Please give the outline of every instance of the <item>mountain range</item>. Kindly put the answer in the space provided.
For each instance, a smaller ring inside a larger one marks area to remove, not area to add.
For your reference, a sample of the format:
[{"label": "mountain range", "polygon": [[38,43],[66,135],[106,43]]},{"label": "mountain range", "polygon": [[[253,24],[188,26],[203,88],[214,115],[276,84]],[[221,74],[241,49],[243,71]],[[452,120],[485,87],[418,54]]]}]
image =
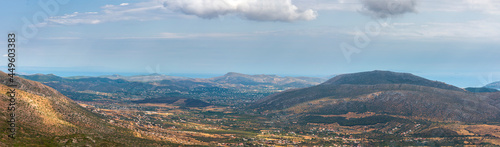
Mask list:
[{"label": "mountain range", "polygon": [[[161,74],[153,73],[155,74],[144,75],[128,76],[124,76],[116,74],[113,75],[97,76],[101,78],[117,79],[121,79],[129,81],[144,82],[159,81],[163,80],[182,79],[189,79],[185,77],[171,76]],[[82,77],[77,77],[80,78],[84,78]]]},{"label": "mountain range", "polygon": [[43,83],[51,87],[56,89],[65,95],[73,99],[87,101],[91,100],[104,99],[119,100],[123,98],[142,98],[171,97],[196,97],[215,98],[232,97],[236,96],[240,97],[253,99],[262,97],[272,93],[290,89],[307,87],[319,84],[327,79],[322,78],[306,77],[284,77],[273,75],[248,75],[231,72],[221,76],[207,79],[201,78],[189,78],[175,77],[157,74],[141,76],[122,76],[118,75],[94,77],[77,77],[65,78],[50,74],[45,75],[41,74],[27,75],[22,75],[21,77]]},{"label": "mountain range", "polygon": [[295,89],[271,95],[258,101],[252,108],[270,113],[286,113],[295,115],[295,119],[299,119],[308,116],[333,115],[341,115],[349,113],[374,113],[378,115],[398,116],[408,118],[422,118],[427,120],[442,121],[483,122],[500,120],[500,93],[496,92],[490,93],[473,93],[457,87],[441,82],[433,81],[407,73],[399,73],[387,71],[373,71],[339,75],[319,85],[300,89]]}]

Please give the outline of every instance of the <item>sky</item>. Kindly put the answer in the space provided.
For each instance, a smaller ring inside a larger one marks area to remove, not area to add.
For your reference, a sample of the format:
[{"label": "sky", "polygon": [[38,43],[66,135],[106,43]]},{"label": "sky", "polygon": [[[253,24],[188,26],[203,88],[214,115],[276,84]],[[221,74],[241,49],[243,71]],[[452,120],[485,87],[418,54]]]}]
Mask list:
[{"label": "sky", "polygon": [[[17,36],[17,73],[52,73],[63,76],[94,75],[118,73],[129,74],[160,73],[170,75],[216,75],[228,72],[238,72],[248,74],[273,74],[287,76],[326,76],[347,73],[377,70],[386,70],[411,73],[433,80],[441,81],[461,87],[482,86],[495,81],[500,81],[500,33],[500,1],[494,0],[296,0],[89,0],[82,1],[71,0],[18,0],[14,1],[2,1],[0,11],[1,18],[0,29],[4,41],[0,45],[6,46],[7,34],[14,32]],[[0,63],[4,72],[7,64],[6,50]]]}]

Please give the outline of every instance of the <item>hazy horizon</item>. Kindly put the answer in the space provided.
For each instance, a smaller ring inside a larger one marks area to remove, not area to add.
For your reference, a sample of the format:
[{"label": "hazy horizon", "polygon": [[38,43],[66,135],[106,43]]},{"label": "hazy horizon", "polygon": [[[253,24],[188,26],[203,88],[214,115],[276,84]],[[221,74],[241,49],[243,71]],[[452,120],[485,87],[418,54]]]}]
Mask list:
[{"label": "hazy horizon", "polygon": [[[392,71],[395,72],[401,72],[413,74],[430,80],[444,82],[461,88],[474,87],[481,87],[494,82],[500,81],[492,75],[497,75],[493,73],[485,76],[476,76],[480,74],[475,73],[465,74],[456,73],[451,75],[447,73],[428,73],[416,72],[416,73],[400,71]],[[235,72],[237,71],[230,71],[222,73],[174,73],[152,72],[113,72],[109,71],[101,72],[82,72],[60,71],[46,71],[42,70],[32,71],[21,71],[17,74],[27,75],[38,74],[53,74],[57,76],[64,77],[88,76],[92,77],[103,76],[115,75],[115,74],[123,76],[135,76],[155,74],[160,74],[165,75],[192,78],[211,78],[215,77],[222,76],[230,72]],[[266,73],[248,73],[238,72],[236,73],[240,73],[250,75],[275,75],[283,77],[308,77],[327,78],[338,75],[342,74],[346,74],[360,72],[367,72],[365,71],[354,71],[356,72],[333,73],[329,75],[307,75]],[[5,69],[1,71],[6,72]],[[372,69],[367,71],[373,71]]]}]

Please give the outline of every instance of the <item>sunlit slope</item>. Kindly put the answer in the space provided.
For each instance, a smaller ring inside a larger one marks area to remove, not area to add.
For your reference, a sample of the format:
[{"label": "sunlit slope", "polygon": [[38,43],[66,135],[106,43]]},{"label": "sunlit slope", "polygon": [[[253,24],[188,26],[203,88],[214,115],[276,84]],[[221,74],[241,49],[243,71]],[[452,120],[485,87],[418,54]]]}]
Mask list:
[{"label": "sunlit slope", "polygon": [[[50,146],[60,146],[64,145],[75,146],[83,146],[87,145],[94,146],[129,146],[135,143],[142,144],[154,144],[154,142],[134,137],[132,131],[130,130],[109,125],[104,118],[93,113],[83,108],[70,99],[53,89],[40,83],[16,77],[16,82],[19,86],[16,90],[17,94],[16,99],[16,139],[12,139],[8,137],[8,131],[1,131],[0,146],[10,146],[14,145],[25,146],[45,145]],[[6,94],[10,88],[5,85],[9,78],[6,73],[0,72],[0,94],[0,106],[3,107],[0,111],[0,126],[3,130],[8,128],[7,119],[11,119],[9,115],[11,111],[6,110],[9,103],[9,98]]]}]

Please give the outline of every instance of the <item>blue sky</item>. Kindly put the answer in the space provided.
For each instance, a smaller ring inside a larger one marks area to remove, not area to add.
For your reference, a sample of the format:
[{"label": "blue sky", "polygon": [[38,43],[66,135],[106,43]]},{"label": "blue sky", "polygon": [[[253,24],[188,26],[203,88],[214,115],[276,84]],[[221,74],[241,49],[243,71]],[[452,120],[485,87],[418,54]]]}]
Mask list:
[{"label": "blue sky", "polygon": [[[0,30],[5,35],[10,32],[16,32],[19,38],[18,53],[18,71],[26,73],[54,73],[62,75],[125,73],[146,73],[159,72],[165,74],[222,74],[228,72],[239,72],[249,74],[265,74],[317,76],[375,70],[388,70],[402,72],[410,72],[433,80],[437,80],[463,87],[470,86],[481,86],[494,81],[500,81],[500,57],[500,1],[490,0],[293,0],[126,0],[88,0],[84,1],[70,0],[20,0],[2,2]],[[355,48],[342,48],[343,43]],[[6,59],[0,61],[1,66],[7,64]],[[36,28],[36,33],[26,28]],[[48,9],[44,9],[47,4],[51,4]]]}]

